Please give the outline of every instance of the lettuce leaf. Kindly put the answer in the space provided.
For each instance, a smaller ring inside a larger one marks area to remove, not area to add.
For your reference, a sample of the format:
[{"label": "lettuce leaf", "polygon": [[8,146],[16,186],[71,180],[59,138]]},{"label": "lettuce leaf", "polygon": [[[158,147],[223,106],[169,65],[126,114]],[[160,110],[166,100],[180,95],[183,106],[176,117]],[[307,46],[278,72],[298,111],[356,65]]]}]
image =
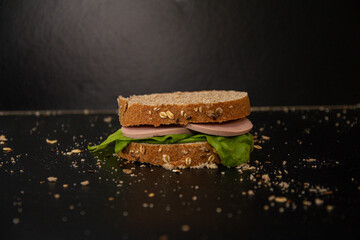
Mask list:
[{"label": "lettuce leaf", "polygon": [[228,137],[216,136],[204,134],[178,134],[155,137],[150,138],[134,139],[123,136],[120,128],[119,130],[112,134],[104,141],[100,145],[94,146],[88,146],[88,149],[93,152],[106,148],[110,143],[115,142],[115,153],[118,153],[126,147],[129,143],[133,142],[137,142],[151,144],[167,144],[182,143],[203,142],[207,141],[211,146],[215,148],[221,160],[221,163],[226,166],[236,166],[246,162],[250,159],[250,154],[253,149],[253,136],[249,133],[243,135],[232,137]]}]

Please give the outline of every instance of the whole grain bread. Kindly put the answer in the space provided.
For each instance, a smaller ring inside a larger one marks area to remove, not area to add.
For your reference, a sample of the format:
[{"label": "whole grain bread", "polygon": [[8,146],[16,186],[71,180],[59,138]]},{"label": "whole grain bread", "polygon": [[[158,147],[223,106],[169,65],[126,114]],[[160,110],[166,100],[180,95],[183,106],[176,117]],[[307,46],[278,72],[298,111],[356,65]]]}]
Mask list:
[{"label": "whole grain bread", "polygon": [[139,161],[145,163],[149,163],[153,165],[163,166],[165,168],[170,170],[176,168],[182,169],[187,168],[217,168],[216,164],[220,164],[220,159],[214,148],[207,142],[202,142],[178,144],[151,144],[131,142],[129,145],[119,152],[119,156],[128,160],[135,161]]},{"label": "whole grain bread", "polygon": [[239,119],[250,115],[250,104],[247,92],[231,91],[223,91],[212,90],[210,91],[180,92],[143,95],[134,95],[127,98],[120,96],[118,98],[120,124],[123,126],[151,125],[156,127],[161,125],[178,124],[185,125],[189,123],[220,122]]}]

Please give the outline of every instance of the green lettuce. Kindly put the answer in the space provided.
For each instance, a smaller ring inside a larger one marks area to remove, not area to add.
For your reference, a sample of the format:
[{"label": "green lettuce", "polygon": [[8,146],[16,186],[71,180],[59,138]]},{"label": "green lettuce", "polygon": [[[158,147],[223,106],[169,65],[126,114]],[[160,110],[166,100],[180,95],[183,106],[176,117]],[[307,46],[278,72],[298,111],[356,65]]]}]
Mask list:
[{"label": "green lettuce", "polygon": [[216,136],[204,134],[178,134],[155,137],[138,139],[134,139],[123,136],[121,129],[112,134],[104,141],[100,144],[95,146],[88,146],[88,149],[93,152],[106,148],[110,143],[115,142],[115,153],[118,153],[126,147],[129,143],[133,142],[137,142],[151,144],[168,144],[181,143],[204,142],[208,142],[211,146],[215,148],[221,160],[221,163],[226,166],[230,166],[234,167],[246,162],[250,159],[250,154],[253,149],[254,144],[252,135],[249,133],[243,135],[232,137],[228,137]]}]

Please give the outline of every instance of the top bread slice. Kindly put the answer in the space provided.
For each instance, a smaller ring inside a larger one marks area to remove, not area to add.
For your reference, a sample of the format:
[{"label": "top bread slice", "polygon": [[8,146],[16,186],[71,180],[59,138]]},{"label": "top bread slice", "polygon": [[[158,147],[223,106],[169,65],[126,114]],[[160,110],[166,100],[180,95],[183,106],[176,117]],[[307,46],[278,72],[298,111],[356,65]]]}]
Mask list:
[{"label": "top bread slice", "polygon": [[222,122],[244,118],[250,114],[250,104],[247,92],[215,90],[209,91],[179,92],[142,95],[134,95],[127,98],[120,96],[118,97],[119,111],[119,118],[122,126],[127,126],[150,125],[157,127],[161,125],[165,125],[176,124],[185,125],[189,123],[199,123]]}]

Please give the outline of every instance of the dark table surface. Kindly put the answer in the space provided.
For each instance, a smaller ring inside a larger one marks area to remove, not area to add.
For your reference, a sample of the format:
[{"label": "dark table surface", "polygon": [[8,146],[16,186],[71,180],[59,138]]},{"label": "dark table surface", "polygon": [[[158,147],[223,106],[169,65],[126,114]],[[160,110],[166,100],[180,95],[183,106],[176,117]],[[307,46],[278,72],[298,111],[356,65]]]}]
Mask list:
[{"label": "dark table surface", "polygon": [[[360,106],[341,106],[337,107],[305,107],[255,108],[250,117],[254,125],[252,132],[259,140],[255,143],[263,148],[253,150],[248,169],[228,168],[221,166],[217,169],[183,170],[179,173],[139,163],[129,163],[113,156],[113,148],[108,148],[103,152],[94,154],[85,150],[88,144],[98,143],[109,134],[117,130],[120,126],[115,112],[92,112],[87,111],[63,112],[55,111],[33,112],[0,112],[0,135],[5,135],[7,141],[0,142],[0,230],[2,239],[238,239],[316,239],[359,238],[360,208],[360,129],[359,124]],[[75,149],[81,149],[81,153],[67,154]],[[124,174],[123,169],[131,169],[133,174]],[[48,177],[57,177],[56,182],[49,182]],[[46,139],[58,141],[54,144],[47,143]],[[13,152],[7,152],[5,148],[11,148]]]}]

